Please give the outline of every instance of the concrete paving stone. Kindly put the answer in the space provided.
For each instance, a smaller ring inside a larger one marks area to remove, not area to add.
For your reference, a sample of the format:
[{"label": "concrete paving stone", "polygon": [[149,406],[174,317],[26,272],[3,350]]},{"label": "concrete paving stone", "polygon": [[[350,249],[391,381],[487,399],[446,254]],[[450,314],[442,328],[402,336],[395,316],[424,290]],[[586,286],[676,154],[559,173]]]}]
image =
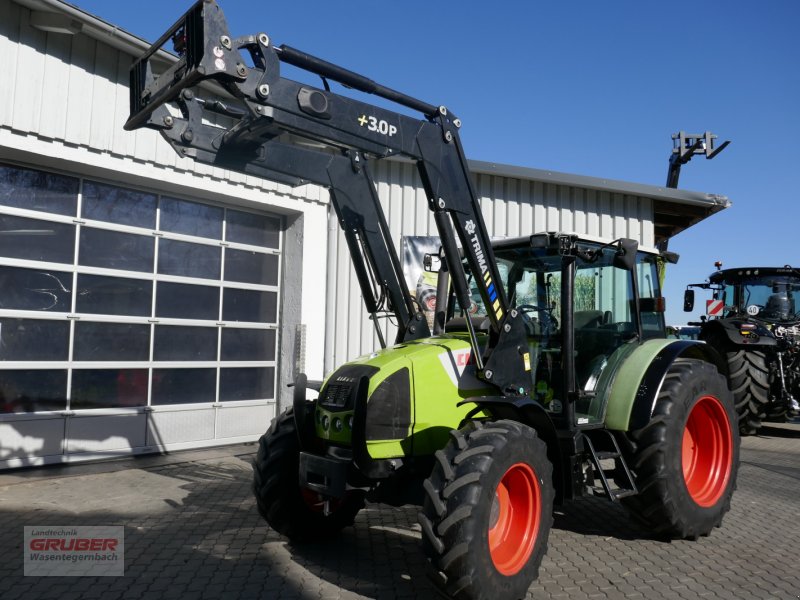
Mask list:
[{"label": "concrete paving stone", "polygon": [[[242,445],[193,453],[179,464],[159,464],[155,456],[148,467],[137,461],[123,461],[94,474],[88,466],[70,466],[48,479],[11,482],[0,473],[0,531],[20,530],[18,535],[0,537],[0,595],[2,599],[44,600],[63,598],[64,592],[81,590],[84,598],[210,598],[219,592],[232,599],[339,598],[346,599],[435,598],[426,576],[426,562],[420,550],[416,507],[395,508],[371,504],[357,516],[355,527],[346,529],[338,539],[298,548],[268,529],[257,514],[249,491],[253,445]],[[558,509],[539,579],[531,588],[527,598],[538,600],[573,597],[616,600],[736,599],[798,600],[800,575],[795,565],[796,541],[800,536],[800,426],[783,426],[784,437],[744,438],[738,491],[722,527],[696,542],[656,540],[629,518],[624,509],[599,498],[584,498]],[[124,524],[127,572],[125,578],[27,578],[22,576],[22,524],[60,525],[69,524]],[[127,495],[86,511],[65,499],[75,497],[74,482],[79,481],[88,498],[104,498],[109,489],[126,489]],[[147,487],[139,483],[157,473],[158,485]],[[45,483],[51,502],[42,501]]]},{"label": "concrete paving stone", "polygon": [[24,598],[24,594],[26,594],[30,589],[28,585],[18,585],[18,584],[9,588],[4,594],[3,598],[14,599],[20,598]]},{"label": "concrete paving stone", "polygon": [[174,586],[159,592],[161,598],[165,600],[169,600],[175,598],[186,598],[187,596],[186,590],[181,586]]}]

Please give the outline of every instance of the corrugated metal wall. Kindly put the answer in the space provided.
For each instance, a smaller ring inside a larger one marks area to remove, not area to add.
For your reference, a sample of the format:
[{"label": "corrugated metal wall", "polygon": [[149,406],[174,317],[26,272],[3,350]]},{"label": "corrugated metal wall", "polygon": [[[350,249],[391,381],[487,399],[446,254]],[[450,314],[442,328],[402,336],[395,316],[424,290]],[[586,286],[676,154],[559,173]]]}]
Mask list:
[{"label": "corrugated metal wall", "polygon": [[305,200],[327,201],[327,191],[312,185],[293,188],[254,177],[242,175],[179,157],[155,131],[142,129],[132,133],[122,129],[129,112],[128,73],[132,57],[86,35],[68,35],[41,31],[31,26],[31,10],[8,0],[0,0],[0,72],[2,79],[0,98],[0,126],[46,139],[61,141],[119,157],[134,159],[169,169],[194,173],[204,177],[260,189]]},{"label": "corrugated metal wall", "polygon": [[[543,231],[567,231],[613,239],[623,237],[635,239],[642,245],[653,246],[654,240],[652,199],[647,198],[501,176],[476,173],[474,181],[490,236],[500,238],[515,237]],[[380,347],[373,325],[366,314],[345,242],[335,217],[329,218],[328,257],[328,291],[326,305],[326,335],[325,372],[329,372],[342,362]],[[371,166],[378,183],[378,190],[398,253],[402,257],[400,246],[402,236],[438,235],[415,167],[409,163],[378,161]],[[389,324],[386,340],[392,341],[397,330]]]}]

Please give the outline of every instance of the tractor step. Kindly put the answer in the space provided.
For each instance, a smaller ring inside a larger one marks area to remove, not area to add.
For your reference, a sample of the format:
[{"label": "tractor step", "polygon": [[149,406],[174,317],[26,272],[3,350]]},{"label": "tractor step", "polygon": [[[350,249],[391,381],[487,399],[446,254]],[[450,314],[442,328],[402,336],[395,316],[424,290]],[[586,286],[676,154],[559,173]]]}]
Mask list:
[{"label": "tractor step", "polygon": [[[607,497],[614,502],[618,502],[620,499],[638,494],[638,490],[623,455],[615,438],[609,430],[602,429],[592,431],[592,435],[596,436],[594,443],[587,431],[582,435],[589,452],[589,457],[595,469],[596,475],[600,480],[602,487],[592,487],[593,494]],[[613,467],[605,467],[601,462],[613,460]],[[596,443],[605,447],[606,449],[596,450]]]},{"label": "tractor step", "polygon": [[623,498],[633,496],[638,494],[638,490],[634,489],[625,489],[618,488],[610,490],[610,498],[615,502]]},{"label": "tractor step", "polygon": [[620,455],[615,452],[600,452],[595,452],[595,458],[598,460],[616,459]]}]

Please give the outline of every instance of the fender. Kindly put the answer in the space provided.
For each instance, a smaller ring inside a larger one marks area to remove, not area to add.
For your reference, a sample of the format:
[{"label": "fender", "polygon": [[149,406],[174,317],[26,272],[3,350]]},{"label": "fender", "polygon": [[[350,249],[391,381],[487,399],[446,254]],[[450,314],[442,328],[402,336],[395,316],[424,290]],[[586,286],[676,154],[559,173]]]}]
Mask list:
[{"label": "fender", "polygon": [[[631,356],[613,382],[605,424],[609,429],[621,431],[635,430],[645,426],[651,419],[657,398],[666,375],[674,361],[679,358],[693,358],[714,364],[723,374],[727,373],[727,363],[720,354],[704,342],[691,340],[651,340],[641,346],[638,352]],[[632,376],[637,371],[643,373],[640,377]],[[632,369],[633,373],[624,373],[627,367]]]},{"label": "fender", "polygon": [[[771,331],[761,322],[742,318],[732,318],[728,319],[718,319],[706,322],[701,328],[700,340],[707,340],[714,335],[722,336],[735,346],[751,348],[755,346],[766,347],[773,347],[777,346],[777,341]],[[748,332],[750,333],[742,334],[742,324],[756,327]]]}]

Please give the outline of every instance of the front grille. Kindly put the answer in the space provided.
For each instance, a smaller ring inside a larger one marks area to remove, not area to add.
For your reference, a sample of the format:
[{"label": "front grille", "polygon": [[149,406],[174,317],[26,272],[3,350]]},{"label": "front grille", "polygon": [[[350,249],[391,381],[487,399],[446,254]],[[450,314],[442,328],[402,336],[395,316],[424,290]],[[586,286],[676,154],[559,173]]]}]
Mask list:
[{"label": "front grille", "polygon": [[334,383],[327,386],[327,387],[321,401],[322,404],[338,408],[341,408],[345,406],[350,395],[351,389],[351,383]]}]

